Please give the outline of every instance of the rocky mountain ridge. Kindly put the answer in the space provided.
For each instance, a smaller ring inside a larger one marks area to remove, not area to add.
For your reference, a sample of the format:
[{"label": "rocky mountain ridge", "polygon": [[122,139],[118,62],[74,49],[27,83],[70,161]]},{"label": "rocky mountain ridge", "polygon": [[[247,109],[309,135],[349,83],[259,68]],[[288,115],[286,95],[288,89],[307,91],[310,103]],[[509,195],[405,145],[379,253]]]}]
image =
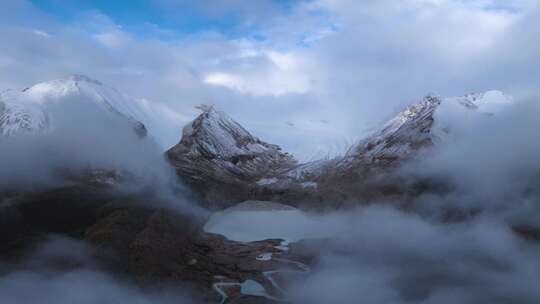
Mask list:
[{"label": "rocky mountain ridge", "polygon": [[[512,100],[499,91],[490,91],[483,93],[468,94],[461,97],[444,98],[434,95],[428,95],[399,113],[380,128],[351,148],[345,155],[327,160],[322,160],[306,163],[300,163],[277,146],[261,141],[223,112],[211,107],[203,107],[201,115],[184,128],[183,136],[179,144],[169,150],[167,154],[179,175],[197,188],[203,189],[206,194],[210,191],[214,197],[224,200],[239,201],[252,199],[275,200],[286,202],[303,197],[307,200],[317,200],[336,199],[335,189],[347,185],[353,187],[364,180],[397,167],[403,162],[413,159],[421,153],[451,138],[453,128],[461,124],[460,119],[475,119],[476,115],[489,116],[500,110],[501,105],[508,104]],[[321,197],[321,192],[334,192],[330,197]],[[214,200],[207,195],[209,200]]]}]

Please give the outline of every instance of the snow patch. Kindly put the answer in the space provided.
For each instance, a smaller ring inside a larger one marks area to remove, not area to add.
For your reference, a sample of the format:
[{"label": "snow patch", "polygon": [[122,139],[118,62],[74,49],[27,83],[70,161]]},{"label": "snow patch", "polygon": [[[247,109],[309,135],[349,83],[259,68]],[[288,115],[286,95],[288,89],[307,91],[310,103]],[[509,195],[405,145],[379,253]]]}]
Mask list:
[{"label": "snow patch", "polygon": [[256,260],[261,261],[268,261],[272,259],[272,257],[273,253],[265,253],[263,254],[262,254],[256,257]]}]

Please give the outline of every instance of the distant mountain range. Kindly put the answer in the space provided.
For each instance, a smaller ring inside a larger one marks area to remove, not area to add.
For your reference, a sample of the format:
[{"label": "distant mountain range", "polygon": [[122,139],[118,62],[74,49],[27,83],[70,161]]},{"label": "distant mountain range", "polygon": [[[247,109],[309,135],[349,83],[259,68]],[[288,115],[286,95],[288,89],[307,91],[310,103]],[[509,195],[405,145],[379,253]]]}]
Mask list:
[{"label": "distant mountain range", "polygon": [[[266,199],[298,204],[302,201],[348,200],[357,198],[359,192],[350,190],[360,181],[371,178],[374,174],[388,172],[404,161],[416,158],[420,152],[449,140],[455,135],[453,131],[466,121],[494,115],[513,100],[498,91],[469,94],[461,97],[443,98],[433,95],[428,95],[399,113],[380,128],[349,149],[345,155],[330,159],[301,163],[277,145],[268,143],[255,136],[224,112],[212,106],[200,106],[202,113],[184,128],[179,143],[168,150],[166,156],[184,182],[210,207],[223,208],[247,199]],[[5,137],[13,137],[23,134],[37,134],[50,131],[58,127],[57,121],[65,114],[64,109],[81,106],[81,113],[90,108],[108,118],[131,125],[139,136],[146,136],[148,132],[144,122],[149,120],[152,115],[135,100],[100,82],[84,76],[75,75],[66,78],[40,83],[20,91],[7,91],[0,94],[0,134]]]}]

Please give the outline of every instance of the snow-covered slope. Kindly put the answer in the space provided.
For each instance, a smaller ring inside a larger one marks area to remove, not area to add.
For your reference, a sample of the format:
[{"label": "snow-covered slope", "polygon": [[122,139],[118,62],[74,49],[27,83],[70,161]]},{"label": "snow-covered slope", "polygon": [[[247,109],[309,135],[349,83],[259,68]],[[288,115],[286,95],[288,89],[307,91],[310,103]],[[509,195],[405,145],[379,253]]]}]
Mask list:
[{"label": "snow-covered slope", "polygon": [[181,141],[167,152],[169,157],[180,171],[181,175],[196,179],[207,177],[224,181],[238,180],[249,181],[255,181],[261,178],[275,175],[295,165],[296,161],[291,155],[282,152],[279,146],[266,143],[251,134],[239,124],[222,111],[217,110],[211,106],[201,106],[202,114],[184,128]]},{"label": "snow-covered slope", "polygon": [[43,132],[55,127],[55,122],[50,114],[53,107],[61,107],[66,104],[81,103],[97,108],[107,115],[117,116],[127,120],[131,123],[138,134],[142,136],[146,135],[146,126],[137,118],[145,115],[138,110],[134,101],[114,89],[88,77],[78,75],[74,75],[67,78],[49,81],[37,84],[21,91],[8,91],[0,94],[0,134],[10,136],[27,132],[36,133]]},{"label": "snow-covered slope", "polygon": [[449,139],[455,135],[454,130],[462,128],[467,120],[472,120],[494,115],[512,102],[511,98],[498,91],[490,91],[483,93],[473,93],[458,97],[442,98],[438,96],[428,95],[418,102],[408,107],[386,123],[382,128],[366,138],[354,147],[350,151],[338,164],[342,167],[348,167],[360,164],[389,164],[414,157],[420,150]]},{"label": "snow-covered slope", "polygon": [[41,106],[29,103],[15,102],[9,97],[5,102],[2,97],[13,94],[10,92],[4,92],[0,97],[0,136],[15,136],[21,133],[34,133],[49,129],[49,118]]}]

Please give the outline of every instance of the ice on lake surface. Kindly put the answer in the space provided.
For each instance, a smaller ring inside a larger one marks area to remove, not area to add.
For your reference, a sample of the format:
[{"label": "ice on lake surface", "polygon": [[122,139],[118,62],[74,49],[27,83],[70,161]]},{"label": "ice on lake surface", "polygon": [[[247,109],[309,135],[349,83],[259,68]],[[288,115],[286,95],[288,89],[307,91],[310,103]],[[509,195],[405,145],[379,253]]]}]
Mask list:
[{"label": "ice on lake surface", "polygon": [[267,293],[265,289],[262,285],[255,281],[251,280],[246,280],[245,282],[241,284],[241,293],[245,295],[260,296],[267,296]]},{"label": "ice on lake surface", "polygon": [[285,210],[256,210],[256,211],[232,209],[214,213],[204,227],[205,232],[220,234],[231,240],[245,242],[255,241],[269,239],[281,239],[292,242],[308,238],[319,238],[330,237],[337,232],[327,228],[336,225],[327,225],[324,217],[311,215],[297,209]]}]

